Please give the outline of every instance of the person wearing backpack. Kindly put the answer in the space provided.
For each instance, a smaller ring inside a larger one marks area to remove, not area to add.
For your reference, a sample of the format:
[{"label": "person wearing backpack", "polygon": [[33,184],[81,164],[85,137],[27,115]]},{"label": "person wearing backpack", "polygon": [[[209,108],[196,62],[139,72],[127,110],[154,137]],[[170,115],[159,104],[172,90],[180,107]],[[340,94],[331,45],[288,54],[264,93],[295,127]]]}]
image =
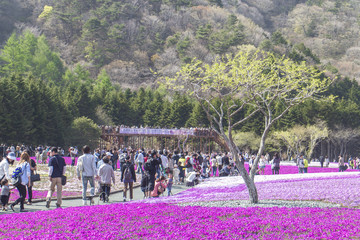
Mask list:
[{"label": "person wearing backpack", "polygon": [[18,170],[18,169],[22,169],[19,173],[21,176],[21,180],[20,184],[16,185],[16,187],[19,192],[19,197],[15,202],[10,205],[10,207],[15,213],[14,206],[20,203],[20,212],[26,212],[24,209],[24,204],[26,196],[26,185],[31,186],[30,176],[31,176],[29,160],[30,160],[30,156],[25,152],[24,151],[21,155],[19,164],[17,165],[15,170],[14,172]]},{"label": "person wearing backpack", "polygon": [[130,193],[130,201],[133,200],[133,183],[136,182],[136,177],[134,165],[130,160],[130,156],[126,156],[125,160],[125,164],[123,164],[122,172],[121,176],[121,180],[124,184],[123,199],[124,202],[126,202],[126,196],[127,190],[129,187]]}]

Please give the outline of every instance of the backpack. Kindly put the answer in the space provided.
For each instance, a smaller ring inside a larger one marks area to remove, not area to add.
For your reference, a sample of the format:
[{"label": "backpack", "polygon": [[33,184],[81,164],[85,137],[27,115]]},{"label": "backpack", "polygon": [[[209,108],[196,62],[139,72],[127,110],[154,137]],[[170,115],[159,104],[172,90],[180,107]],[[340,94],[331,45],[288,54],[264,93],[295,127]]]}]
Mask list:
[{"label": "backpack", "polygon": [[130,166],[126,167],[124,175],[124,180],[127,181],[131,181],[132,179],[132,175],[129,167]]},{"label": "backpack", "polygon": [[149,161],[148,159],[148,161],[144,163],[144,170],[148,172],[149,170],[150,172],[151,167],[151,163]]},{"label": "backpack", "polygon": [[155,166],[153,161],[157,161],[155,159],[149,158],[148,160],[144,165],[144,170],[150,173],[153,172],[155,172],[156,171]]},{"label": "backpack", "polygon": [[21,184],[21,177],[23,173],[22,171],[22,167],[17,167],[13,172],[12,176],[11,177],[11,184],[16,187],[17,186]]},{"label": "backpack", "polygon": [[121,162],[125,162],[125,159],[126,155],[124,153],[120,155],[119,161]]}]

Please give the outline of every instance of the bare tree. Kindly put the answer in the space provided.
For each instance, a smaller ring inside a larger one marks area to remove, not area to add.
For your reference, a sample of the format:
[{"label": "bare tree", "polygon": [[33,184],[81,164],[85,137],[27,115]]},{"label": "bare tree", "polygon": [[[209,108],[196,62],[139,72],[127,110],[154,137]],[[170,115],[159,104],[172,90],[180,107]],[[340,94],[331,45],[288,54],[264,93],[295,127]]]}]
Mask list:
[{"label": "bare tree", "polygon": [[347,152],[347,147],[348,143],[349,143],[355,139],[360,136],[360,130],[358,129],[346,128],[343,126],[338,126],[340,125],[334,127],[336,128],[330,132],[330,139],[333,143],[334,145],[338,147],[339,150],[338,154],[334,153],[337,155],[341,155],[343,156],[348,153]]}]

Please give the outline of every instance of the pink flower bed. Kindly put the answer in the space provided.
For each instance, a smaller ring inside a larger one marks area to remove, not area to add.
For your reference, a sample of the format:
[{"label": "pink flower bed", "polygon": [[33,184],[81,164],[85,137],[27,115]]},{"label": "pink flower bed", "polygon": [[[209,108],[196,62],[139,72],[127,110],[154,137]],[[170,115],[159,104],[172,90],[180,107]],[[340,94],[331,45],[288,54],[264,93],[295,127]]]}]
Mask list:
[{"label": "pink flower bed", "polygon": [[[312,167],[308,167],[308,173],[320,173],[333,172],[337,172],[340,170],[337,168],[328,168]],[[299,172],[297,166],[280,165],[280,169],[279,173],[282,174],[295,174]],[[265,170],[265,175],[271,175],[272,173],[271,167],[270,165],[266,165]],[[349,169],[345,171],[357,171],[359,170],[353,169]]]},{"label": "pink flower bed", "polygon": [[8,214],[0,216],[0,238],[9,239],[137,239],[270,239],[360,239],[360,210],[346,209],[293,208],[225,208],[188,206],[184,207],[164,204],[155,204],[133,203],[131,204],[116,204],[87,207],[78,207],[31,213]]},{"label": "pink flower bed", "polygon": [[[256,183],[258,193],[260,200],[270,199],[287,200],[309,200],[322,201],[339,204],[349,207],[360,207],[360,175],[354,175],[352,176],[341,176],[325,177],[301,179],[292,179],[261,182]],[[206,188],[200,187],[191,188],[172,197],[166,197],[155,199],[148,199],[147,202],[164,202],[173,203],[207,201],[241,200],[245,200],[249,199],[248,192],[245,184],[238,184],[240,185],[227,187],[226,185]],[[227,178],[232,182],[236,179],[233,178]]]},{"label": "pink flower bed", "polygon": [[[299,173],[298,167],[297,166],[285,165],[280,165],[279,175],[280,174],[295,174]],[[320,173],[333,172],[337,172],[340,170],[337,168],[328,168],[312,167],[308,167],[308,173]],[[265,170],[265,174],[263,175],[272,175],[271,165],[266,165]],[[354,169],[348,169],[345,171],[350,172],[355,172],[360,170]],[[248,171],[248,163],[245,163],[245,167]],[[220,175],[219,174],[218,170],[216,173],[216,176]]]}]

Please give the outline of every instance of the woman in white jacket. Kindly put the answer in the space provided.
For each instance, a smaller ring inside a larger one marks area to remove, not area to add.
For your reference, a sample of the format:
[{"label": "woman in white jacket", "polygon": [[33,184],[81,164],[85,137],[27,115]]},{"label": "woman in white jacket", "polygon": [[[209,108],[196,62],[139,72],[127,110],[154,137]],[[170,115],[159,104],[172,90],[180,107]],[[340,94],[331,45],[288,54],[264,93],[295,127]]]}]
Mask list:
[{"label": "woman in white jacket", "polygon": [[6,178],[6,179],[10,180],[9,167],[10,163],[12,166],[13,164],[16,159],[15,153],[14,152],[10,152],[7,156],[7,157],[3,159],[0,163],[0,179]]}]

